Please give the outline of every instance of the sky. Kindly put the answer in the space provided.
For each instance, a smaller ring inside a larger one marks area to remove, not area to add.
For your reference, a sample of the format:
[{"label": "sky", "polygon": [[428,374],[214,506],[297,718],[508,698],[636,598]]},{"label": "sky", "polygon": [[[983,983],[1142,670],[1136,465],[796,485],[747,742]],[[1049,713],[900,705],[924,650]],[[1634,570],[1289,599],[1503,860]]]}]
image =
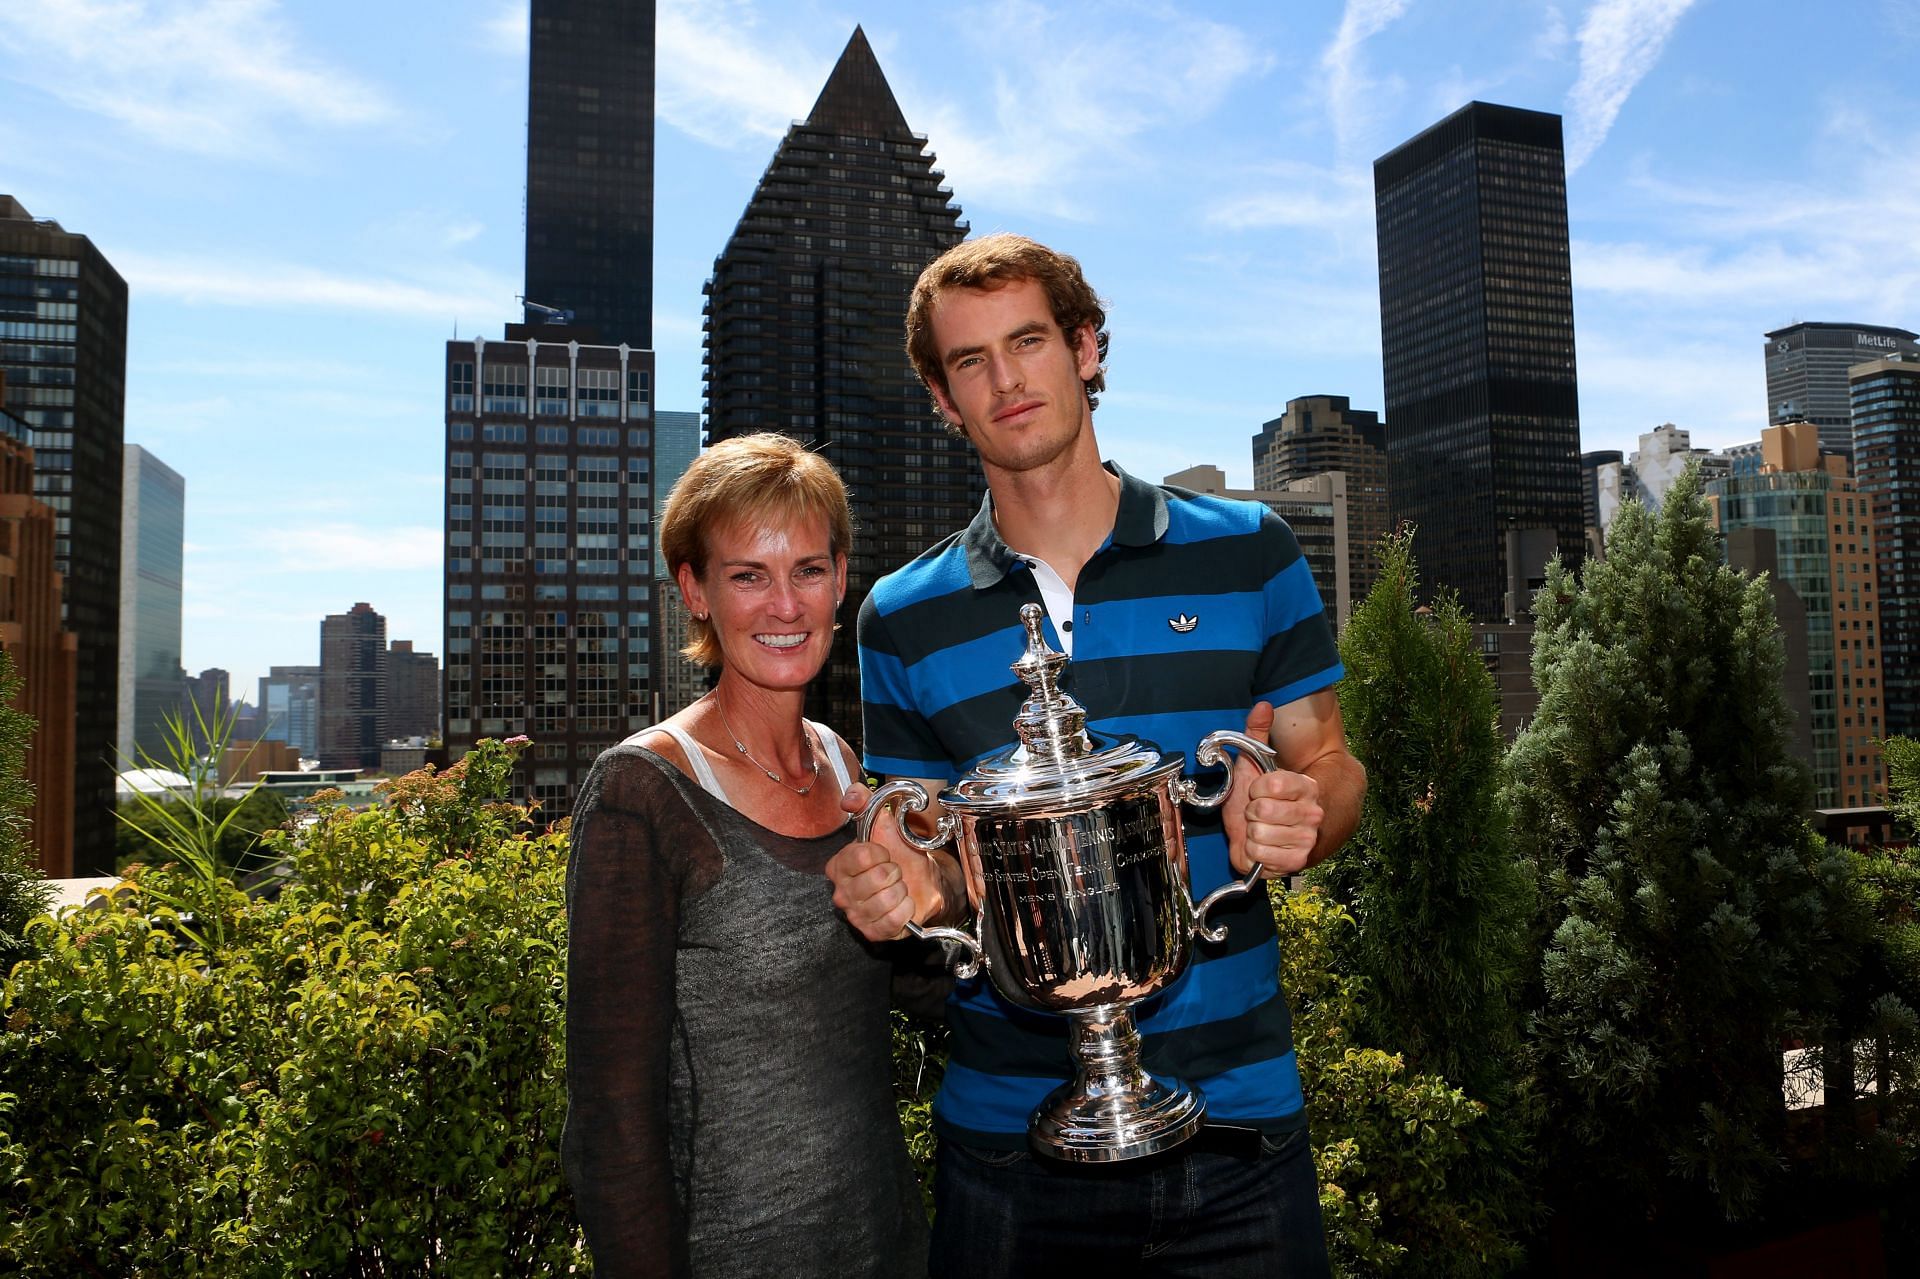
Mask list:
[{"label": "sky", "polygon": [[[856,24],[862,24],[911,126],[928,138],[974,231],[1018,230],[1078,256],[1109,306],[1113,345],[1096,429],[1105,454],[1149,479],[1204,463],[1250,486],[1252,434],[1300,394],[1346,394],[1357,408],[1383,408],[1371,161],[1474,98],[1562,114],[1565,120],[1582,447],[1633,450],[1638,435],[1671,421],[1714,449],[1758,438],[1764,423],[1763,333],[1801,319],[1920,326],[1920,0],[1862,0],[1826,9],[1786,0],[1348,0],[1344,3],[954,2],[937,5],[661,0],[658,15],[655,308],[659,408],[701,407],[700,289],[789,123],[804,117]],[[439,652],[444,343],[516,320],[523,261],[527,0],[283,3],[272,0],[7,0],[0,4],[0,192],[94,240],[131,286],[125,434],[186,477],[183,661],[229,669],[239,696],[271,665],[317,662],[319,619],[363,599],[388,616],[390,636]]]}]

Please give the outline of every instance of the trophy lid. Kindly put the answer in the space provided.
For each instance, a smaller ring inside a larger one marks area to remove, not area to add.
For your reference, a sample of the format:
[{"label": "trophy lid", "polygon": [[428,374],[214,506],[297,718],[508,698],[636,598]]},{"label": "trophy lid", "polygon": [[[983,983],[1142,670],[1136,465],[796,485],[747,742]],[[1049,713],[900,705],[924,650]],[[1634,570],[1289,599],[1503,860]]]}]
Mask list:
[{"label": "trophy lid", "polygon": [[1020,744],[985,760],[941,794],[941,802],[951,809],[1023,812],[1032,808],[1087,810],[1120,791],[1153,784],[1182,765],[1180,755],[1165,760],[1154,746],[1138,739],[1112,737],[1087,730],[1085,709],[1058,685],[1069,658],[1048,643],[1042,631],[1043,609],[1029,602],[1019,610],[1026,633],[1025,652],[1010,666],[1032,690],[1013,721]]}]

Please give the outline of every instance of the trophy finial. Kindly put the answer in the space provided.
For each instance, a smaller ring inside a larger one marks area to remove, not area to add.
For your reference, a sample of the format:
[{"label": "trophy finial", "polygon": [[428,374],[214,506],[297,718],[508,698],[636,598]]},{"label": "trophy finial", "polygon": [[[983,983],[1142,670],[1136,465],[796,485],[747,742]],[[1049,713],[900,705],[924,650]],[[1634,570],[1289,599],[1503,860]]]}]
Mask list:
[{"label": "trophy finial", "polygon": [[1026,632],[1026,650],[1010,667],[1032,690],[1016,718],[1014,726],[1026,750],[1057,761],[1074,758],[1089,752],[1093,747],[1085,728],[1085,710],[1069,695],[1059,689],[1060,674],[1070,659],[1049,644],[1043,632],[1044,609],[1038,604],[1030,603],[1021,606],[1020,617]]}]

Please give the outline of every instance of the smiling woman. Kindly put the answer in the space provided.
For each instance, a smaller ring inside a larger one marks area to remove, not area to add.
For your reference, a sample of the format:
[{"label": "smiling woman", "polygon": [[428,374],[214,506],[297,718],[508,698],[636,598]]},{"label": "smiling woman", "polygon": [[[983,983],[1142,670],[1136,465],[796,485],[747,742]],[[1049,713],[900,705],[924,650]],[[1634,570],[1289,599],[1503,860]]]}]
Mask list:
[{"label": "smiling woman", "polygon": [[853,756],[833,729],[802,719],[805,689],[828,659],[845,582],[850,523],[844,486],[829,464],[783,435],[757,435],[722,442],[696,460],[676,487],[661,523],[661,545],[692,618],[688,657],[721,672],[713,691],[690,708],[603,754],[585,785],[574,817],[569,884],[568,1119],[562,1149],[598,1274],[911,1274],[923,1261],[925,1222],[892,1102],[888,1002],[891,968],[835,914],[823,866],[847,841]]}]

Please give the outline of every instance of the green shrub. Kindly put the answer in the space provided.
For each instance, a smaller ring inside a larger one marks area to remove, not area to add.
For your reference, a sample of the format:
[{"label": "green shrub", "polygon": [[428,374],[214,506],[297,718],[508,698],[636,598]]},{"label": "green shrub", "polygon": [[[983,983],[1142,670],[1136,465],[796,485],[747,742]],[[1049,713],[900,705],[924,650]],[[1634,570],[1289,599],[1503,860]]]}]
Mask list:
[{"label": "green shrub", "polygon": [[278,900],[259,901],[181,865],[138,869],[110,908],[68,912],[35,928],[46,955],[21,965],[0,989],[0,1256],[31,1275],[225,1276],[584,1273],[586,1263],[556,1153],[565,1103],[562,1053],[565,830],[524,834],[523,811],[497,801],[514,751],[491,741],[445,773],[420,772],[391,784],[387,805],[355,814],[324,800],[305,835],[273,837],[296,871]]},{"label": "green shrub", "polygon": [[1425,1257],[1445,1253],[1467,1271],[1494,1272],[1510,1264],[1518,1253],[1498,1210],[1459,1189],[1486,1117],[1486,1107],[1434,1075],[1415,1073],[1400,1056],[1357,1044],[1349,1028],[1364,1019],[1364,983],[1334,971],[1332,961],[1337,934],[1354,927],[1353,917],[1315,888],[1288,893],[1275,886],[1272,899],[1280,938],[1282,983],[1293,1005],[1293,1036],[1307,1104],[1329,1250],[1338,1274],[1357,1277],[1397,1273]]}]

